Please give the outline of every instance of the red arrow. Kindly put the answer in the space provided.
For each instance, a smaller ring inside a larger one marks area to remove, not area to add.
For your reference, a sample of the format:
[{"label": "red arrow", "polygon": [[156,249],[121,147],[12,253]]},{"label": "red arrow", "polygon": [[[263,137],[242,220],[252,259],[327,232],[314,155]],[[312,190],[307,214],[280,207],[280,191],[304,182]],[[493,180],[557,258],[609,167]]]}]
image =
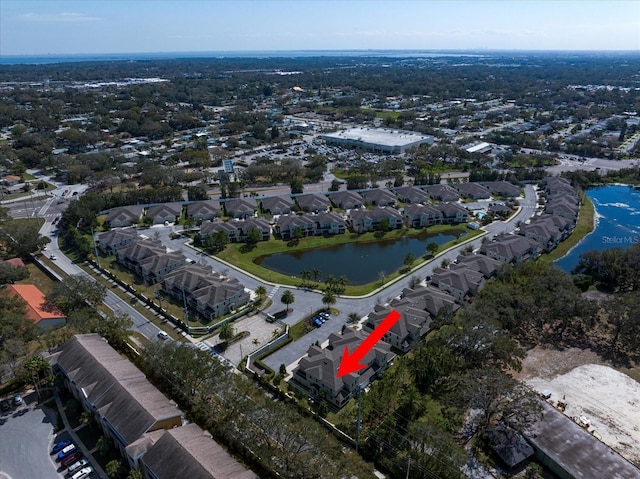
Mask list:
[{"label": "red arrow", "polygon": [[349,354],[348,347],[345,347],[341,363],[337,372],[337,377],[339,377],[358,371],[368,366],[359,363],[364,357],[375,345],[393,326],[401,317],[397,310],[392,310],[385,318],[365,339],[356,349],[353,354]]}]

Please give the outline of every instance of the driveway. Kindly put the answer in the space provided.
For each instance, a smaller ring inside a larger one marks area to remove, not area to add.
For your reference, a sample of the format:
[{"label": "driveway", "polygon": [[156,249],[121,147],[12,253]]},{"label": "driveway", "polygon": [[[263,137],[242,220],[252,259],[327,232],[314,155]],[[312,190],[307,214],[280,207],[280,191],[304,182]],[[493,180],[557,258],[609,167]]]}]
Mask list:
[{"label": "driveway", "polygon": [[54,435],[52,419],[47,416],[43,409],[36,408],[32,395],[25,398],[26,404],[22,409],[5,414],[0,417],[0,479],[18,479],[27,478],[50,479],[59,479],[64,476],[57,472],[57,465],[49,453],[51,449]]}]

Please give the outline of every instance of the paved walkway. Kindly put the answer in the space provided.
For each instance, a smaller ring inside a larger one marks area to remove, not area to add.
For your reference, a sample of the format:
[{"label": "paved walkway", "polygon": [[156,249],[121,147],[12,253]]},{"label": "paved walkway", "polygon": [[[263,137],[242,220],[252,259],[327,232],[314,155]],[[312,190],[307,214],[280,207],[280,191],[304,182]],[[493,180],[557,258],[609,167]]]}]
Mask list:
[{"label": "paved walkway", "polygon": [[[70,426],[61,401],[57,392],[54,397],[61,417],[63,421],[66,431],[70,436],[75,444],[82,452],[84,456],[90,463],[101,479],[108,479],[108,476],[93,457],[91,453],[85,446],[83,442],[79,438],[76,433],[76,430],[80,429],[80,427],[74,429]],[[95,447],[92,451],[96,451]]]}]

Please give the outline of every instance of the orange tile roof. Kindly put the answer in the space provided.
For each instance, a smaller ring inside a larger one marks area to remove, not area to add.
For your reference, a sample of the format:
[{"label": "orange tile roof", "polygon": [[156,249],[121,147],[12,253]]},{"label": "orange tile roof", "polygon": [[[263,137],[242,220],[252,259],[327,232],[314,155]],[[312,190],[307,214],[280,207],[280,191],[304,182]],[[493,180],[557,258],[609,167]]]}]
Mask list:
[{"label": "orange tile roof", "polygon": [[11,265],[15,267],[19,267],[20,266],[24,267],[25,265],[21,258],[16,258],[18,257],[14,258],[13,258],[5,260],[4,263],[10,264]]},{"label": "orange tile roof", "polygon": [[56,308],[54,307],[45,306],[46,301],[44,295],[35,285],[29,284],[14,284],[7,287],[8,291],[12,294],[21,297],[27,304],[27,317],[35,322],[36,324],[43,320],[50,319],[65,318],[64,314]]}]

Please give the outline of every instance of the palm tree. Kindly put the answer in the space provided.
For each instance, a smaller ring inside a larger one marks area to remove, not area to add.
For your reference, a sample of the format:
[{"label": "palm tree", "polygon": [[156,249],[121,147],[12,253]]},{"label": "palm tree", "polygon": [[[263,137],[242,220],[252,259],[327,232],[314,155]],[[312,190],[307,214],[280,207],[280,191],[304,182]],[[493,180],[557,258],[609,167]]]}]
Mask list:
[{"label": "palm tree", "polygon": [[327,289],[333,289],[336,283],[336,279],[335,278],[331,273],[330,275],[326,277],[324,281],[327,287]]},{"label": "palm tree", "polygon": [[321,279],[322,275],[321,271],[319,269],[315,268],[314,268],[312,272],[314,279],[317,283]]},{"label": "palm tree", "polygon": [[348,315],[348,322],[352,324],[354,324],[360,321],[361,318],[359,314],[354,312],[353,312]]},{"label": "palm tree", "polygon": [[294,303],[295,299],[294,295],[293,294],[290,290],[285,290],[282,294],[280,299],[282,303],[286,305],[286,310],[288,313],[289,309],[289,305]]},{"label": "palm tree", "polygon": [[219,329],[219,337],[224,341],[226,341],[233,338],[234,334],[234,329],[229,321],[225,323]]},{"label": "palm tree", "polygon": [[261,299],[266,295],[266,288],[262,285],[261,285],[256,288],[255,292],[258,296],[260,300]]},{"label": "palm tree", "polygon": [[306,284],[307,281],[310,281],[311,277],[311,272],[308,270],[302,270],[301,272],[301,276],[303,280],[303,285]]},{"label": "palm tree", "polygon": [[341,275],[337,280],[338,283],[340,287],[341,292],[344,292],[345,289],[347,284],[349,283],[349,279],[344,275]]},{"label": "palm tree", "polygon": [[328,311],[332,305],[336,303],[336,298],[335,294],[332,290],[328,289],[327,289],[324,294],[322,299],[323,305],[324,303],[327,307]]}]

